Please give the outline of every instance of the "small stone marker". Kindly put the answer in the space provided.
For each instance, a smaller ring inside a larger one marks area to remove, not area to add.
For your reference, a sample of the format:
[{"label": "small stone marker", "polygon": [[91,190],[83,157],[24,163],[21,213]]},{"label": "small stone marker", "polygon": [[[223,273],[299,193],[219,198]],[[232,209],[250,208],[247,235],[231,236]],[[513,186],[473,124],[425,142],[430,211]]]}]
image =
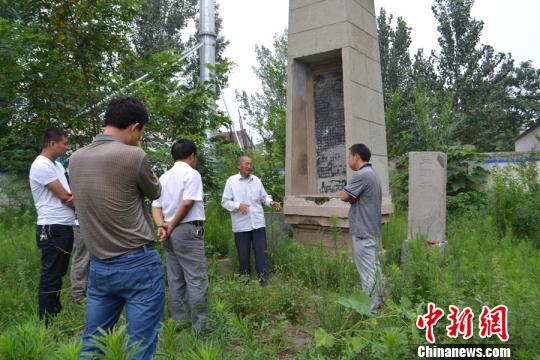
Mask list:
[{"label": "small stone marker", "polygon": [[413,239],[418,235],[422,235],[426,237],[428,244],[433,245],[442,245],[445,243],[446,215],[446,194],[447,172],[447,161],[446,154],[439,152],[411,152],[409,155],[409,186],[408,209],[408,239]]}]

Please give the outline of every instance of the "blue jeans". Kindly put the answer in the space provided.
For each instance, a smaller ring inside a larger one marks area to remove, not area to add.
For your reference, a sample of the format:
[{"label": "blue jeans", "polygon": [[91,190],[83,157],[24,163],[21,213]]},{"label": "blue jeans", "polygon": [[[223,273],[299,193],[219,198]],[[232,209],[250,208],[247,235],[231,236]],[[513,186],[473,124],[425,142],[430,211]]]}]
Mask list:
[{"label": "blue jeans", "polygon": [[83,336],[83,347],[81,351],[81,358],[91,358],[94,352],[98,351],[94,345],[96,335],[100,335],[99,328],[108,331],[114,327],[125,305],[126,313],[127,333],[129,337],[128,346],[138,345],[137,355],[132,359],[139,360],[151,359],[156,349],[159,325],[164,312],[165,294],[164,276],[160,256],[156,250],[147,250],[145,247],[144,251],[119,256],[103,260],[91,256],[87,293],[86,327]]}]

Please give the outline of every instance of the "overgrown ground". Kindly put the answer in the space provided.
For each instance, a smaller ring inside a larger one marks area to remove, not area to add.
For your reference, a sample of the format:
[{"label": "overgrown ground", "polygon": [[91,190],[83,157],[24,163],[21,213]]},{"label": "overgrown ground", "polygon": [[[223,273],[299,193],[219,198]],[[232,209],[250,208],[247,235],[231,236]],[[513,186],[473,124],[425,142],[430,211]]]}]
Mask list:
[{"label": "overgrown ground", "polygon": [[[347,254],[338,252],[330,256],[320,248],[307,249],[286,237],[271,239],[269,250],[273,276],[268,287],[263,288],[253,281],[218,274],[218,258],[234,253],[228,217],[217,204],[210,201],[207,207],[207,250],[209,257],[211,328],[206,334],[195,335],[191,330],[173,323],[166,314],[160,334],[157,358],[170,359],[354,359],[397,359],[416,358],[417,345],[426,343],[424,335],[415,328],[416,316],[426,313],[426,304],[431,301],[448,312],[448,305],[470,306],[476,315],[474,338],[467,341],[450,339],[445,334],[446,318],[436,328],[437,344],[464,343],[469,344],[500,343],[497,338],[481,339],[478,335],[477,319],[483,305],[493,306],[503,304],[509,307],[508,329],[513,350],[512,359],[540,359],[540,285],[540,263],[538,250],[532,237],[513,235],[511,214],[505,217],[504,212],[518,195],[515,189],[500,182],[498,191],[505,196],[494,198],[486,205],[451,214],[448,220],[448,246],[444,252],[439,248],[428,252],[422,239],[408,242],[407,266],[400,264],[402,246],[407,230],[406,212],[398,211],[384,227],[386,308],[379,317],[367,317],[355,267]],[[39,266],[39,253],[34,240],[34,217],[29,214],[13,216],[4,212],[0,225],[0,359],[77,359],[84,322],[84,306],[75,303],[69,299],[69,279],[64,280],[63,303],[65,308],[50,328],[45,329],[36,317],[36,303]],[[125,329],[120,325],[115,333],[104,338],[103,345],[107,359],[126,359],[125,344]],[[518,220],[534,227],[534,220],[523,215]],[[500,221],[509,222],[502,227]],[[533,205],[528,211],[536,211]]]}]

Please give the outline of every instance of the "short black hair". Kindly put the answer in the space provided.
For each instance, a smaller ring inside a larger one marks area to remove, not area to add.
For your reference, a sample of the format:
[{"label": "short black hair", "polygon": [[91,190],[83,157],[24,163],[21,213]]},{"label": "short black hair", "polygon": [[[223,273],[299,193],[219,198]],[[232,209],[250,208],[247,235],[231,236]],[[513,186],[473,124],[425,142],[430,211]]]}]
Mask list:
[{"label": "short black hair", "polygon": [[68,136],[67,132],[64,130],[59,128],[55,128],[51,127],[52,128],[48,128],[44,131],[43,138],[43,148],[44,148],[48,147],[50,142],[53,141],[57,141],[55,142],[61,141],[64,137],[67,138]]},{"label": "short black hair", "polygon": [[371,157],[371,153],[369,149],[366,145],[362,144],[353,144],[349,149],[352,154],[354,154],[359,155],[361,159],[365,162],[369,162]]},{"label": "short black hair", "polygon": [[105,126],[112,126],[119,129],[126,129],[130,124],[139,123],[143,126],[148,122],[149,118],[148,110],[142,101],[134,97],[123,97],[121,98],[115,98],[109,102],[105,115]]},{"label": "short black hair", "polygon": [[193,141],[182,139],[180,139],[173,144],[171,148],[171,155],[175,161],[187,159],[191,154],[197,155],[197,149],[195,144]]}]

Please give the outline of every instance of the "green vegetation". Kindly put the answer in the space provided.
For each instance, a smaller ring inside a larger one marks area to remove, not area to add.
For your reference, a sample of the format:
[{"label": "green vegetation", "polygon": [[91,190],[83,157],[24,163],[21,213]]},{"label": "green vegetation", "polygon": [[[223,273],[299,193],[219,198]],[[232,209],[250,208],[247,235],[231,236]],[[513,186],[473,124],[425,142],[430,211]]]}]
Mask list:
[{"label": "green vegetation", "polygon": [[[266,288],[252,280],[225,274],[223,258],[237,262],[229,215],[219,204],[225,179],[236,172],[235,161],[241,151],[232,144],[207,143],[205,131],[217,129],[229,121],[214,105],[220,89],[226,84],[229,64],[221,55],[227,42],[219,36],[215,84],[197,84],[197,64],[193,56],[179,63],[180,53],[195,43],[193,38],[183,43],[178,35],[196,15],[196,0],[121,0],[86,2],[70,0],[59,3],[28,0],[6,0],[0,10],[0,167],[11,171],[0,175],[0,359],[77,359],[84,322],[84,306],[70,300],[68,277],[62,292],[63,310],[48,329],[36,317],[40,255],[35,242],[35,216],[25,176],[39,144],[39,132],[48,125],[69,127],[74,148],[84,145],[100,130],[102,105],[92,106],[111,95],[128,93],[123,87],[148,72],[153,81],[137,83],[128,92],[145,100],[152,116],[143,145],[158,174],[170,166],[169,145],[179,137],[188,137],[200,143],[200,169],[207,191],[205,236],[209,273],[210,330],[200,335],[164,316],[156,359],[392,359],[415,358],[416,347],[427,342],[415,325],[417,315],[424,314],[429,301],[446,310],[450,304],[474,309],[476,324],[482,306],[508,305],[510,341],[515,359],[537,359],[540,352],[540,251],[540,179],[533,165],[493,175],[493,187],[485,188],[485,173],[478,165],[479,151],[508,150],[518,130],[539,118],[540,71],[527,62],[515,66],[510,54],[497,53],[492,47],[479,43],[483,24],[471,17],[472,0],[435,0],[433,10],[438,24],[440,50],[426,56],[421,49],[410,58],[411,31],[403,18],[394,19],[381,10],[378,23],[389,156],[403,159],[407,151],[438,150],[448,154],[448,247],[428,249],[423,238],[404,242],[407,236],[407,162],[399,161],[391,185],[397,209],[383,229],[386,306],[378,317],[367,316],[367,297],[361,293],[357,270],[349,255],[338,246],[328,250],[321,244],[307,249],[285,234],[271,236],[268,255],[273,274]],[[281,200],[284,191],[286,66],[287,32],[276,37],[272,48],[258,47],[256,71],[264,90],[257,94],[240,93],[242,116],[257,130],[263,145],[249,153],[269,193]],[[129,359],[134,349],[128,349],[124,320],[99,342],[105,359]],[[477,324],[471,341],[447,338],[443,320],[436,328],[437,344],[499,344],[498,338],[480,339]],[[208,85],[215,85],[218,93],[212,93]]]},{"label": "green vegetation", "polygon": [[[214,198],[207,202],[208,221],[206,228],[210,276],[209,298],[211,313],[211,326],[207,333],[197,335],[181,324],[177,324],[166,316],[160,334],[157,359],[265,359],[283,358],[314,359],[333,358],[400,359],[416,356],[416,346],[426,343],[423,333],[414,327],[417,316],[426,312],[426,304],[431,301],[448,312],[448,306],[471,307],[475,315],[474,338],[468,341],[448,338],[445,331],[446,318],[435,329],[437,344],[500,344],[498,338],[482,339],[478,336],[477,319],[483,305],[494,306],[504,303],[509,309],[508,326],[514,359],[529,359],[539,352],[540,290],[537,280],[540,275],[540,259],[537,239],[535,198],[540,181],[525,167],[513,177],[496,178],[494,188],[485,193],[486,203],[452,212],[448,222],[448,247],[427,249],[423,238],[404,242],[407,230],[407,213],[398,210],[383,229],[386,306],[379,317],[367,317],[368,307],[367,298],[360,291],[358,275],[350,256],[336,248],[324,251],[322,245],[306,249],[287,236],[272,238],[269,251],[273,275],[267,287],[260,287],[257,281],[218,273],[217,257],[235,253],[228,218]],[[9,217],[3,216],[0,231],[0,303],[3,310],[0,314],[0,359],[75,359],[81,345],[80,338],[84,324],[84,308],[69,299],[69,281],[66,277],[62,296],[64,309],[47,330],[36,317],[36,294],[39,264],[39,251],[35,245],[33,215],[13,212]],[[102,339],[101,345],[108,359],[130,359],[122,320],[116,330]],[[401,263],[403,246],[407,247],[407,262]],[[508,210],[520,208],[519,217],[512,217],[518,212]]]}]

